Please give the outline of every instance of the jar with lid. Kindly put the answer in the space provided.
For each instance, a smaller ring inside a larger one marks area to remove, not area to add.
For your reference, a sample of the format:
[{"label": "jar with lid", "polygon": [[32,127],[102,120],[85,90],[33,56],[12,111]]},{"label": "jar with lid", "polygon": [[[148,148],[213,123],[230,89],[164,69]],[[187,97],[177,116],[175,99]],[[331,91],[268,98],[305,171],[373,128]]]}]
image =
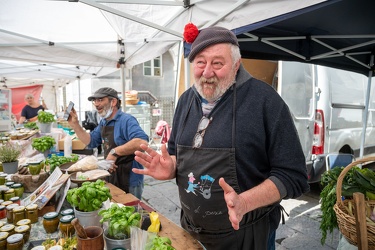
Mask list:
[{"label": "jar with lid", "polygon": [[15,196],[15,194],[14,189],[11,188],[9,189],[3,193],[3,198],[5,201],[9,201],[10,199],[11,198]]},{"label": "jar with lid", "polygon": [[0,205],[0,219],[2,219],[6,218],[6,207],[2,205]]},{"label": "jar with lid", "polygon": [[25,219],[25,206],[15,206],[17,207],[13,208],[13,224],[17,225],[16,224],[17,222],[23,219]]},{"label": "jar with lid", "polygon": [[57,231],[59,223],[58,213],[56,212],[48,212],[50,213],[46,213],[43,217],[43,226],[46,232],[48,233],[52,233],[56,231]]},{"label": "jar with lid", "polygon": [[14,208],[20,206],[17,204],[13,204],[13,203],[11,204],[6,207],[7,213],[7,222],[9,223],[13,223],[13,210]]},{"label": "jar with lid", "polygon": [[15,226],[12,224],[8,224],[6,225],[5,225],[0,228],[0,232],[7,232],[9,235],[10,236],[14,234],[14,230]]},{"label": "jar with lid", "polygon": [[70,237],[75,233],[75,229],[71,222],[75,217],[72,215],[66,215],[60,218],[59,229],[63,236],[66,237]]},{"label": "jar with lid", "polygon": [[7,238],[9,234],[10,233],[4,232],[0,232],[0,250],[6,250],[7,248]]},{"label": "jar with lid", "polygon": [[29,169],[29,173],[32,175],[39,175],[40,172],[42,167],[41,166],[41,161],[37,162],[29,162],[28,169]]},{"label": "jar with lid", "polygon": [[14,230],[15,230],[15,233],[18,233],[23,235],[23,238],[25,244],[29,239],[30,235],[31,228],[29,227],[31,226],[25,225],[21,225],[23,226],[16,226]]},{"label": "jar with lid", "polygon": [[28,225],[30,228],[31,230],[31,220],[29,219],[23,219],[19,221],[16,223],[16,226]]},{"label": "jar with lid", "polygon": [[61,213],[61,216],[72,215],[74,215],[74,210],[70,208],[68,209],[66,209],[62,211],[61,211],[60,215]]},{"label": "jar with lid", "polygon": [[21,199],[24,192],[24,188],[22,183],[16,183],[12,185],[11,188],[13,188],[15,192],[15,196],[21,197],[19,198]]},{"label": "jar with lid", "polygon": [[1,175],[0,173],[0,185],[5,185],[7,174],[6,173],[2,173]]},{"label": "jar with lid", "polygon": [[12,181],[7,181],[6,183],[5,181],[5,186],[11,188],[12,185],[16,183]]},{"label": "jar with lid", "polygon": [[7,250],[22,250],[24,244],[23,235],[18,233],[12,235],[7,238]]},{"label": "jar with lid", "polygon": [[11,201],[5,201],[0,204],[6,207],[14,202]]},{"label": "jar with lid", "polygon": [[26,207],[26,212],[25,217],[26,219],[30,219],[31,223],[37,223],[38,221],[38,205],[36,204],[31,204],[27,206]]},{"label": "jar with lid", "polygon": [[16,204],[21,205],[21,202],[20,197],[16,196],[15,196],[11,198],[10,197],[10,201],[11,201]]}]

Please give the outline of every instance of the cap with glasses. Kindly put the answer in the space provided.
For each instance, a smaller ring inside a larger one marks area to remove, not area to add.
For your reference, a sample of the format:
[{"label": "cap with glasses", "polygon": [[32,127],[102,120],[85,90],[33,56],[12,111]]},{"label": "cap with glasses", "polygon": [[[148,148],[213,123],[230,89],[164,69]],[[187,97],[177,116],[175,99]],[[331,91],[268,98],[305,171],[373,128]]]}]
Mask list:
[{"label": "cap with glasses", "polygon": [[92,96],[88,97],[88,100],[91,101],[95,100],[96,99],[100,99],[106,97],[112,97],[118,99],[119,99],[117,91],[113,89],[108,87],[103,87],[105,88],[101,88],[96,91],[95,92]]}]

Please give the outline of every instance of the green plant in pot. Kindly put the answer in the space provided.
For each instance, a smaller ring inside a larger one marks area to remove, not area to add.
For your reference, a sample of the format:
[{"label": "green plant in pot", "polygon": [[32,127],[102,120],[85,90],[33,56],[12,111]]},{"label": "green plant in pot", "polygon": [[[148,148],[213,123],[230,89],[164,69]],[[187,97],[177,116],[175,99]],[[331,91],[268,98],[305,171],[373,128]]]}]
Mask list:
[{"label": "green plant in pot", "polygon": [[55,122],[55,118],[54,114],[52,114],[48,112],[41,110],[39,110],[38,113],[38,119],[40,131],[43,133],[50,133],[51,131],[52,123]]},{"label": "green plant in pot", "polygon": [[141,216],[139,212],[137,212],[134,206],[124,206],[120,207],[117,203],[113,203],[108,209],[101,210],[98,214],[102,217],[100,221],[101,223],[108,222],[108,237],[115,239],[125,239],[130,237],[130,227],[135,226],[140,227],[141,220]]},{"label": "green plant in pot", "polygon": [[22,146],[9,142],[6,143],[1,145],[0,148],[0,162],[2,163],[4,172],[8,174],[13,174],[17,172],[18,168],[18,159],[22,152]]},{"label": "green plant in pot", "polygon": [[32,139],[32,145],[31,143],[32,148],[44,154],[45,158],[47,158],[48,154],[53,147],[56,143],[55,139],[51,136],[45,135],[47,136],[43,136],[35,138]]},{"label": "green plant in pot", "polygon": [[141,227],[141,213],[137,212],[134,206],[119,206],[116,202],[109,207],[109,208],[99,211],[99,215],[101,218],[100,223],[108,223],[108,227],[104,231],[104,238],[106,243],[107,249],[114,249],[120,247],[125,247],[126,249],[130,249],[131,243],[130,230],[131,226]]},{"label": "green plant in pot", "polygon": [[105,181],[99,179],[94,182],[83,182],[81,186],[79,187],[68,190],[66,198],[69,204],[73,207],[75,212],[75,216],[79,221],[81,225],[86,226],[100,226],[100,218],[98,214],[99,211],[102,207],[102,203],[107,200],[112,198],[109,188],[105,186]]}]

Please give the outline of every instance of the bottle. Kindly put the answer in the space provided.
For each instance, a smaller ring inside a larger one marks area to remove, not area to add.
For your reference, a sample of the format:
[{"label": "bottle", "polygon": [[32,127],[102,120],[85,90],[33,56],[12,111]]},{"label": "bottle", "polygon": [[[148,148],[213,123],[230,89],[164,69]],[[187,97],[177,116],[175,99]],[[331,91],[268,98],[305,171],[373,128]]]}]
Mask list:
[{"label": "bottle", "polygon": [[64,139],[64,156],[67,157],[71,157],[72,151],[72,139],[68,132]]}]

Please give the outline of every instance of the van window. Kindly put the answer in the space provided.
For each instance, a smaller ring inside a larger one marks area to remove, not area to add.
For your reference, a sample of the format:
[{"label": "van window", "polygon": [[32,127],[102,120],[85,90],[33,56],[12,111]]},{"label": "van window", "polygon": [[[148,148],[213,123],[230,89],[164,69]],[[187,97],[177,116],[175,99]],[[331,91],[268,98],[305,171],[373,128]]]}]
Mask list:
[{"label": "van window", "polygon": [[367,85],[367,77],[361,74],[356,73],[342,70],[334,69],[326,67],[327,72],[330,77],[329,84],[331,88],[331,92],[332,96],[331,97],[332,103],[344,104],[359,105],[365,105],[365,96]]},{"label": "van window", "polygon": [[282,67],[283,67],[281,76],[279,74],[279,79],[282,83],[280,94],[289,107],[291,111],[295,117],[308,117],[313,113],[312,108],[313,84],[312,69],[311,65],[301,63],[291,62],[283,62]]}]

